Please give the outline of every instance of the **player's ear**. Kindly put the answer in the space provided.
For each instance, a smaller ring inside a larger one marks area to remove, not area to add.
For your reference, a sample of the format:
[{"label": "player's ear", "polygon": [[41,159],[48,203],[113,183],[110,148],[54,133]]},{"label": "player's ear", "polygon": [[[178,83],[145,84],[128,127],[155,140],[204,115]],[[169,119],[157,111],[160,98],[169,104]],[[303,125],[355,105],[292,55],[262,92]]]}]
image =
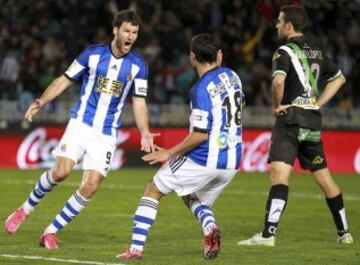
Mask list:
[{"label": "player's ear", "polygon": [[193,67],[195,64],[196,57],[194,53],[191,51],[189,55],[190,62]]},{"label": "player's ear", "polygon": [[290,22],[286,22],[285,26],[287,31],[291,31],[295,28],[293,28],[293,24]]},{"label": "player's ear", "polygon": [[118,27],[116,26],[114,27],[113,28],[113,33],[116,37],[118,32]]},{"label": "player's ear", "polygon": [[217,57],[216,60],[217,66],[221,67],[220,66],[222,65],[223,57],[223,53],[221,49],[219,49],[217,53]]}]

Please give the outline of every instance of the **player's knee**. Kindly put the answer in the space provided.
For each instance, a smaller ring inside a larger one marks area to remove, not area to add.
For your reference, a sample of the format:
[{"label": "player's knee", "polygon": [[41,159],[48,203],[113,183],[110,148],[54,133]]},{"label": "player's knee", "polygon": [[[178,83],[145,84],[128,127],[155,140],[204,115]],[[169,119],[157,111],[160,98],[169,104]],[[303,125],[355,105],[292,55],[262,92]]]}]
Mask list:
[{"label": "player's knee", "polygon": [[272,185],[283,184],[288,185],[288,175],[284,173],[281,169],[274,167],[270,167],[270,177],[271,183]]},{"label": "player's knee", "polygon": [[163,195],[158,189],[153,181],[149,182],[145,191],[144,196],[152,197],[153,198],[159,200]]},{"label": "player's knee", "polygon": [[96,193],[97,190],[99,186],[99,182],[97,181],[87,181],[83,183],[82,183],[80,188],[80,192],[85,198],[89,198]]},{"label": "player's knee", "polygon": [[274,185],[283,184],[287,184],[287,181],[283,178],[279,176],[275,175],[271,175],[270,180],[271,180],[271,184]]},{"label": "player's knee", "polygon": [[55,182],[62,182],[68,176],[71,171],[65,167],[60,166],[56,166],[52,171],[52,177]]}]

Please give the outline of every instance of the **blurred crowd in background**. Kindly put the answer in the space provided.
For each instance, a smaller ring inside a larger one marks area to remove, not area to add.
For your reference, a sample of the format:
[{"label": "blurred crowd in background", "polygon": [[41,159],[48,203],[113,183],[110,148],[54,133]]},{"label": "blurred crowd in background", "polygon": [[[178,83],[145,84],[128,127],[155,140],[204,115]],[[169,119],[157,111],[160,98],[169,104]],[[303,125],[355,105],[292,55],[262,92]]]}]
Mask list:
[{"label": "blurred crowd in background", "polygon": [[[197,78],[188,60],[189,43],[193,35],[205,31],[214,32],[221,42],[224,53],[224,64],[234,69],[241,77],[249,106],[270,106],[271,60],[272,55],[279,44],[274,26],[280,5],[295,3],[304,5],[311,21],[308,30],[308,35],[315,38],[318,43],[339,66],[347,78],[346,85],[328,107],[337,107],[345,110],[360,108],[360,1],[356,0],[330,1],[292,0],[187,0],[176,1],[162,0],[155,1],[149,0],[20,0],[0,0],[0,99],[19,100],[25,109],[33,99],[39,96],[54,78],[64,72],[71,62],[89,44],[109,42],[112,38],[112,18],[120,10],[130,8],[138,10],[143,20],[140,35],[134,49],[144,56],[149,65],[149,101],[154,104],[188,104],[188,93],[191,86]],[[69,97],[78,97],[80,90],[73,89]]]}]

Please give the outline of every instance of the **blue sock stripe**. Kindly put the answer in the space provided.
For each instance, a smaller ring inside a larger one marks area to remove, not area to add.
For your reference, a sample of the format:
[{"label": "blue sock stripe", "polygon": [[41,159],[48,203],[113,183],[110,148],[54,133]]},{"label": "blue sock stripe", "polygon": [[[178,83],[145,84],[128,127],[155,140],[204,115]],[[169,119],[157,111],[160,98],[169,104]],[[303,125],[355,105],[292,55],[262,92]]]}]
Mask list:
[{"label": "blue sock stripe", "polygon": [[213,220],[209,220],[203,225],[201,226],[206,227],[208,226],[208,225],[212,223],[215,224],[214,220],[212,219]]},{"label": "blue sock stripe", "polygon": [[35,206],[39,203],[34,201],[33,201],[29,196],[28,201],[31,206]]},{"label": "blue sock stripe", "polygon": [[51,190],[46,189],[42,186],[41,181],[38,181],[38,185],[40,190],[45,193],[49,192]]},{"label": "blue sock stripe", "polygon": [[198,215],[200,211],[209,209],[207,206],[201,205],[197,207],[194,211],[194,215],[197,216],[198,216]]},{"label": "blue sock stripe", "polygon": [[63,224],[62,226],[55,218],[52,222],[53,225],[59,230],[63,228]]},{"label": "blue sock stripe", "polygon": [[208,217],[213,217],[213,214],[209,213],[207,213],[203,214],[200,218],[200,221],[202,225],[203,223],[205,218]]},{"label": "blue sock stripe", "polygon": [[132,244],[135,245],[144,246],[144,243],[146,242],[137,240],[132,240]]},{"label": "blue sock stripe", "polygon": [[69,222],[73,219],[67,215],[66,214],[63,210],[59,213],[60,215],[66,222]]},{"label": "blue sock stripe", "polygon": [[77,215],[79,212],[74,209],[69,203],[66,203],[65,207],[74,215]]},{"label": "blue sock stripe", "polygon": [[34,189],[32,193],[37,199],[41,199],[45,196],[44,195],[43,193],[42,195],[38,193],[36,189]]},{"label": "blue sock stripe", "polygon": [[135,215],[134,220],[135,221],[148,224],[151,225],[155,222],[154,221],[153,219],[138,215]]},{"label": "blue sock stripe", "polygon": [[132,234],[140,234],[146,236],[148,235],[148,230],[140,228],[134,227],[132,232],[134,233]]}]

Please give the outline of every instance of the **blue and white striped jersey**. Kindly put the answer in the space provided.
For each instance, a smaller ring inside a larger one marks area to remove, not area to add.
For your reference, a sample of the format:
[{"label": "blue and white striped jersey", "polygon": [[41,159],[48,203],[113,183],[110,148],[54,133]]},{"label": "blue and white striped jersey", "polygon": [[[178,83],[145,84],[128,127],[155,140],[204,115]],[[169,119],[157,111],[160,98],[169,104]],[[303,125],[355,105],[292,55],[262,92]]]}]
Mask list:
[{"label": "blue and white striped jersey", "polygon": [[190,131],[208,132],[208,140],[186,153],[185,156],[191,159],[198,164],[211,168],[226,169],[235,169],[239,168],[242,154],[242,123],[241,119],[242,105],[244,97],[240,78],[235,72],[228,68],[222,67],[218,67],[205,73],[193,87],[191,91],[191,104]]},{"label": "blue and white striped jersey", "polygon": [[147,65],[143,60],[136,52],[132,51],[120,58],[117,58],[113,55],[109,44],[91,46],[84,50],[72,63],[65,73],[65,75],[72,80],[82,80],[81,97],[71,112],[71,118],[80,120],[81,121],[106,135],[116,135],[117,129],[122,125],[121,116],[122,112],[127,96],[130,92],[132,96],[147,97],[147,83],[148,69]]}]

